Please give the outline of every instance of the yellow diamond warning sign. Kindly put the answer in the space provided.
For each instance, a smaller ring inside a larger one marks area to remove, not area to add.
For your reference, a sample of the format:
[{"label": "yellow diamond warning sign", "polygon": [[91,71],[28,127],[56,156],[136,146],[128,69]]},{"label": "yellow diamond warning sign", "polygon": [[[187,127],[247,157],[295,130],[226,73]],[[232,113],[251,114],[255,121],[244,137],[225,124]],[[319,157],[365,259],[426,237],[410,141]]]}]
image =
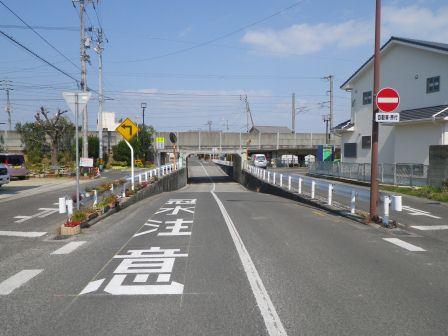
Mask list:
[{"label": "yellow diamond warning sign", "polygon": [[134,137],[137,133],[138,131],[138,127],[133,121],[128,118],[126,118],[115,130],[119,133],[128,141]]}]

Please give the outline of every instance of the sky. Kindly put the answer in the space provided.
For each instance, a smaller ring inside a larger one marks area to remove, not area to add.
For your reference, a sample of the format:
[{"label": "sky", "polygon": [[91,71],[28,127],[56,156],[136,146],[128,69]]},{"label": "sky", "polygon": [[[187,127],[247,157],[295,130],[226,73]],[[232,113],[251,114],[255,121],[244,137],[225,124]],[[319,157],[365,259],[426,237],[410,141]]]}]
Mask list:
[{"label": "sky", "polygon": [[[206,130],[211,120],[213,130],[243,132],[247,129],[244,98],[247,94],[255,125],[274,125],[291,127],[291,95],[295,92],[297,112],[296,127],[297,132],[324,132],[323,115],[328,114],[329,82],[322,77],[335,75],[335,124],[350,118],[350,97],[338,87],[373,53],[374,0],[296,0],[194,1],[130,0],[95,0],[95,7],[89,3],[86,8],[86,26],[102,27],[108,40],[104,47],[103,57],[104,93],[106,97],[104,111],[115,112],[117,119],[127,117],[141,124],[141,102],[147,102],[145,122],[162,131]],[[11,95],[13,123],[31,121],[39,106],[45,106],[52,112],[67,108],[61,92],[77,90],[76,82],[70,76],[80,79],[79,34],[79,7],[70,0],[1,0],[50,43],[57,51],[47,44],[30,29],[25,29],[20,21],[0,3],[0,30],[65,72],[65,76],[0,34],[0,80],[9,80],[13,89]],[[392,35],[448,43],[448,4],[442,0],[383,0],[382,43]],[[98,57],[91,47],[87,84],[94,90],[98,90]],[[89,127],[95,130],[98,110],[98,96],[94,92],[88,107]],[[6,122],[5,92],[0,90],[0,122]]]}]

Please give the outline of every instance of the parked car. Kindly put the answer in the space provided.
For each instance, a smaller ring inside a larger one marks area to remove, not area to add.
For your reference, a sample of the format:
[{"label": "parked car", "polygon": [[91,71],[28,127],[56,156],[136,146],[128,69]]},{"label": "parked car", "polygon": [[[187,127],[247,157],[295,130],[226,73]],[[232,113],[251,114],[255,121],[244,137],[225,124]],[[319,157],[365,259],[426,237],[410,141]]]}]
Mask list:
[{"label": "parked car", "polygon": [[251,161],[254,166],[261,168],[266,168],[268,164],[265,154],[253,154],[251,158]]},{"label": "parked car", "polygon": [[25,160],[23,154],[7,153],[0,153],[0,164],[3,164],[7,168],[10,178],[16,177],[20,179],[24,179],[28,176],[28,171],[25,166]]},{"label": "parked car", "polygon": [[10,177],[8,173],[7,167],[5,165],[1,164],[0,165],[0,187],[4,184],[6,184],[10,182]]}]

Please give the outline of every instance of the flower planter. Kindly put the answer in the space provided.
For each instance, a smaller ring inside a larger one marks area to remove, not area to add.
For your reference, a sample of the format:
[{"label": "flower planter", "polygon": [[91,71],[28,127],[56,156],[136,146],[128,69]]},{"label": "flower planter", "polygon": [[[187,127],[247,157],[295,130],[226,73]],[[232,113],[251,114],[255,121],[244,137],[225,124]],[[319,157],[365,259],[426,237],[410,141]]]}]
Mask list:
[{"label": "flower planter", "polygon": [[61,227],[60,232],[61,230],[61,235],[67,236],[79,234],[81,231],[81,222],[68,222],[64,224]]},{"label": "flower planter", "polygon": [[97,217],[98,217],[98,213],[96,212],[92,213],[91,212],[88,216],[88,220],[91,220]]}]

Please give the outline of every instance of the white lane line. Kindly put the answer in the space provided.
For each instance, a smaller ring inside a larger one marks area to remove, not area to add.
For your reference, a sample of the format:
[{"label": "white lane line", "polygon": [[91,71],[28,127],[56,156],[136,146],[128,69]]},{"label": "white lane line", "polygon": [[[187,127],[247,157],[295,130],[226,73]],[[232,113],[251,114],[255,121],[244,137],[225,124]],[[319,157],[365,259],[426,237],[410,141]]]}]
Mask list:
[{"label": "white lane line", "polygon": [[200,164],[213,184],[212,190],[210,191],[216,202],[226,223],[231,236],[247,276],[253,293],[267,329],[269,336],[288,336],[279,317],[266,289],[252,260],[234,224],[223,204],[214,192],[216,186],[211,179],[202,163]]},{"label": "white lane line", "polygon": [[72,252],[79,247],[85,243],[85,241],[79,241],[75,242],[70,242],[53,252],[50,254],[55,255],[68,254]]},{"label": "white lane line", "polygon": [[93,292],[99,289],[100,285],[101,286],[105,279],[101,279],[89,282],[87,286],[81,291],[79,295],[81,295]]},{"label": "white lane line", "polygon": [[423,231],[441,230],[448,230],[448,225],[434,225],[432,226],[410,226],[413,228]]},{"label": "white lane line", "polygon": [[23,270],[14,275],[0,283],[0,295],[7,295],[13,292],[13,291],[21,286],[43,271],[42,269],[37,269],[35,270]]},{"label": "white lane line", "polygon": [[387,241],[400,247],[412,252],[421,252],[426,251],[426,250],[420,247],[406,242],[397,238],[383,238],[383,240]]},{"label": "white lane line", "polygon": [[30,238],[43,236],[44,234],[45,236],[46,232],[30,232],[12,231],[0,231],[0,236],[4,236],[23,237],[30,237]]}]

